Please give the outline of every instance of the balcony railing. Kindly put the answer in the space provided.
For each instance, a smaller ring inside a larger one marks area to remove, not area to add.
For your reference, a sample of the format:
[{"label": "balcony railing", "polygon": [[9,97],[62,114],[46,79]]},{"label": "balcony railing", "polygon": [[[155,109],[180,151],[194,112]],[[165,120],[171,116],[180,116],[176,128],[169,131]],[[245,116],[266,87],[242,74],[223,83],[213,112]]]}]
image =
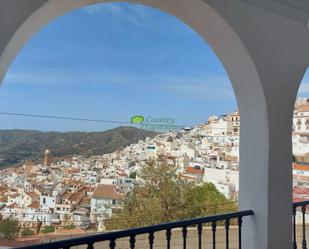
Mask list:
[{"label": "balcony railing", "polygon": [[241,248],[241,234],[243,217],[252,215],[255,213],[251,210],[246,211],[242,211],[218,215],[209,217],[197,218],[160,224],[144,227],[118,231],[94,235],[60,241],[23,247],[23,249],[68,249],[75,246],[79,246],[83,245],[87,246],[87,249],[94,249],[95,243],[107,241],[110,249],[116,249],[117,240],[125,238],[128,238],[129,245],[130,249],[134,249],[136,246],[136,237],[139,235],[148,235],[148,240],[149,248],[153,249],[156,233],[161,232],[165,232],[166,248],[171,249],[172,229],[181,228],[182,242],[182,248],[187,249],[187,238],[188,228],[192,228],[196,229],[197,237],[197,244],[199,249],[202,249],[203,239],[203,231],[206,226],[210,226],[211,230],[212,244],[212,248],[215,249],[217,244],[216,239],[217,225],[224,225],[225,248],[230,248],[230,232],[229,232],[232,221],[236,223],[238,238],[238,248]]},{"label": "balcony railing", "polygon": [[306,232],[306,215],[309,215],[309,214],[307,211],[307,205],[309,209],[309,201],[304,201],[300,202],[297,202],[293,203],[293,248],[296,249],[297,249],[298,244],[297,227],[297,212],[300,212],[301,214],[301,234],[302,232],[301,241],[301,247],[299,248],[306,249],[307,249]]},{"label": "balcony railing", "polygon": [[[211,233],[211,240],[212,248],[216,249],[217,245],[217,225],[223,226],[224,232],[224,237],[225,248],[230,248],[230,231],[231,221],[234,221],[236,225],[238,237],[237,242],[239,249],[241,249],[241,245],[242,225],[243,217],[255,214],[252,210],[248,210],[207,217],[171,222],[144,227],[118,231],[94,235],[48,243],[34,245],[30,246],[20,247],[20,249],[43,249],[47,248],[52,249],[69,249],[75,246],[85,246],[89,249],[94,249],[95,243],[102,242],[108,242],[109,249],[115,249],[118,240],[127,238],[130,249],[134,249],[136,246],[136,237],[139,235],[147,235],[148,245],[150,249],[154,249],[154,243],[157,232],[165,232],[166,248],[171,249],[172,232],[174,229],[181,228],[182,244],[181,248],[186,249],[187,247],[188,228],[192,229],[196,229],[197,237],[197,247],[201,249],[203,242],[203,232],[206,227],[210,227]],[[293,248],[296,249],[298,248],[307,249],[306,230],[306,217],[309,213],[307,210],[307,205],[309,209],[309,201],[298,202],[293,203]]]}]

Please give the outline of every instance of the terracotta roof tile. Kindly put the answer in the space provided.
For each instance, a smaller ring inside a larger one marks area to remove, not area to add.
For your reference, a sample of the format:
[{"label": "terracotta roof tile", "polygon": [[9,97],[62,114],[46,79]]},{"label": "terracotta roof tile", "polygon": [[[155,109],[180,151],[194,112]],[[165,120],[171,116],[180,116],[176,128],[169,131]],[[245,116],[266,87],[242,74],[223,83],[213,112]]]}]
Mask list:
[{"label": "terracotta roof tile", "polygon": [[30,208],[36,209],[40,208],[40,206],[39,202],[36,201],[31,204],[27,206]]},{"label": "terracotta roof tile", "polygon": [[121,194],[116,191],[116,186],[114,185],[107,185],[101,184],[97,186],[93,194],[92,198],[101,199],[121,199]]},{"label": "terracotta roof tile", "polygon": [[14,201],[13,203],[7,206],[9,208],[18,208],[19,207]]},{"label": "terracotta roof tile", "polygon": [[309,165],[307,164],[301,164],[293,163],[293,169],[298,170],[305,171],[309,171]]},{"label": "terracotta roof tile", "polygon": [[39,193],[38,195],[37,193],[33,191],[31,192],[27,192],[26,194],[32,198],[36,198],[39,197]]},{"label": "terracotta roof tile", "polygon": [[188,167],[185,172],[185,173],[190,174],[204,174],[204,171],[200,169],[196,169],[192,167]]}]

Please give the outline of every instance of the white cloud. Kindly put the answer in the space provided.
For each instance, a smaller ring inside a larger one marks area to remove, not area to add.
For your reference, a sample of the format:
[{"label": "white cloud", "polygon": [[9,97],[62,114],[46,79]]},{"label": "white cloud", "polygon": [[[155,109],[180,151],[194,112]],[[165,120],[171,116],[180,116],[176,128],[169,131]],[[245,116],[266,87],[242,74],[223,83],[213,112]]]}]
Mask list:
[{"label": "white cloud", "polygon": [[235,97],[230,81],[227,77],[219,76],[206,76],[204,77],[181,77],[171,78],[167,77],[165,87],[166,89],[175,93],[176,91],[181,96],[193,98],[204,99],[215,99],[219,100],[226,99],[234,99]]},{"label": "white cloud", "polygon": [[20,84],[40,84],[38,85],[45,84],[51,84],[55,85],[65,81],[70,78],[70,75],[66,72],[61,72],[57,70],[34,71],[30,70],[26,70],[24,71],[9,71],[6,76],[4,80],[5,83],[9,84],[13,83]]},{"label": "white cloud", "polygon": [[91,14],[103,13],[107,13],[119,16],[119,15],[123,14],[123,9],[119,4],[113,3],[108,3],[106,4],[96,4],[90,5],[86,7],[83,8],[86,13]]},{"label": "white cloud", "polygon": [[88,6],[83,8],[86,13],[91,15],[96,14],[106,14],[111,16],[114,20],[118,22],[123,20],[127,22],[135,25],[142,28],[147,28],[152,31],[156,33],[163,34],[170,34],[171,32],[182,35],[187,34],[192,34],[193,31],[187,26],[180,21],[175,17],[167,14],[158,16],[157,13],[160,10],[152,11],[154,10],[150,7],[139,4],[125,3],[104,3],[102,4],[96,4]]},{"label": "white cloud", "polygon": [[[114,84],[126,86],[126,87],[150,89],[151,91],[164,92],[164,91],[169,92],[182,98],[215,99],[221,100],[224,99],[234,99],[235,97],[231,84],[228,78],[223,76],[205,76],[201,77],[187,76],[184,77],[175,75],[134,75],[114,73],[101,73],[79,72],[78,75],[74,72],[54,69],[46,69],[38,71],[19,71],[9,72],[6,77],[4,82],[7,84],[11,84],[48,85],[53,85],[56,87],[60,87],[64,85],[73,85],[75,86],[88,84],[89,85],[107,85]],[[306,91],[309,92],[309,83],[306,87]]]},{"label": "white cloud", "polygon": [[148,14],[149,10],[148,11],[146,6],[135,4],[113,3],[107,3],[103,4],[96,4],[88,6],[83,8],[87,14],[107,14],[118,20],[124,20],[130,23],[134,24],[138,26],[144,26],[144,20],[148,18]]}]

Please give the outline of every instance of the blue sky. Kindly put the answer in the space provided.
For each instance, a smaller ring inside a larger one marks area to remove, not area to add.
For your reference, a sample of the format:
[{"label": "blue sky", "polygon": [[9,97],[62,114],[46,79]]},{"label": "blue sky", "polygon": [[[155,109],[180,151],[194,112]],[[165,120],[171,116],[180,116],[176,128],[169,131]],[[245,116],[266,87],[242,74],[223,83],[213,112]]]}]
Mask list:
[{"label": "blue sky", "polygon": [[[99,119],[129,121],[130,117],[138,114],[146,116],[175,118],[178,125],[189,125],[204,122],[210,114],[220,115],[237,110],[235,97],[224,68],[208,45],[191,29],[173,16],[145,6],[120,3],[109,3],[89,6],[69,13],[55,20],[34,36],[21,51],[10,68],[0,89],[0,111],[49,115],[68,116]],[[63,131],[76,130],[103,130],[117,126],[96,123],[4,116],[0,116],[0,129],[30,129]],[[306,95],[309,90],[309,85],[303,85],[302,94]]]}]

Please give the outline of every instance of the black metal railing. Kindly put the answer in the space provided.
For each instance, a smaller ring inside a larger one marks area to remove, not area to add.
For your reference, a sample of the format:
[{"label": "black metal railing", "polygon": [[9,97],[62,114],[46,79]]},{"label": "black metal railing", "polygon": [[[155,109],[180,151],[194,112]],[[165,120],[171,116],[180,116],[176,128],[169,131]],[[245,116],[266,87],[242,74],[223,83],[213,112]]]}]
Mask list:
[{"label": "black metal railing", "polygon": [[217,243],[216,244],[217,226],[223,224],[225,231],[225,239],[226,249],[230,249],[230,236],[229,232],[231,224],[231,221],[235,220],[238,232],[238,248],[241,249],[241,234],[243,217],[252,215],[255,213],[251,210],[246,211],[242,211],[230,213],[207,217],[184,220],[160,224],[144,227],[118,231],[100,234],[65,240],[48,243],[29,246],[21,247],[19,248],[28,249],[60,249],[58,248],[69,249],[74,246],[86,245],[88,249],[94,249],[94,243],[108,241],[110,249],[116,249],[117,239],[128,238],[130,249],[134,249],[136,246],[136,236],[141,235],[148,235],[149,248],[153,249],[155,237],[157,232],[165,231],[166,247],[167,249],[171,249],[172,230],[176,228],[181,228],[182,240],[182,248],[187,249],[187,242],[188,228],[195,227],[198,235],[198,248],[201,249],[203,242],[203,229],[206,225],[210,225],[212,237],[212,248],[216,249]]},{"label": "black metal railing", "polygon": [[306,216],[307,212],[306,209],[308,205],[309,207],[309,201],[304,201],[300,202],[297,202],[293,203],[293,249],[297,249],[297,219],[296,221],[297,212],[300,212],[301,214],[301,228],[302,232],[301,243],[302,249],[307,249],[306,232]]}]

